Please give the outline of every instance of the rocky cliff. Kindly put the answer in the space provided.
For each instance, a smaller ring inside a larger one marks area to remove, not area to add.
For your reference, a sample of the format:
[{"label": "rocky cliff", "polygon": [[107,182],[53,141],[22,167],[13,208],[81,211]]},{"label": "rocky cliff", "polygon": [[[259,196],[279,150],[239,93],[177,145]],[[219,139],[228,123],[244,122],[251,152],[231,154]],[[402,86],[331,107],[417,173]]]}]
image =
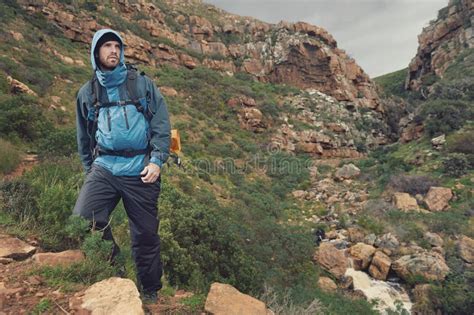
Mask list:
[{"label": "rocky cliff", "polygon": [[409,65],[409,72],[406,79],[405,88],[412,90],[418,90],[425,82],[429,82],[429,77],[433,75],[438,77],[442,77],[446,69],[459,53],[464,49],[474,47],[474,2],[471,0],[450,0],[448,6],[440,10],[437,19],[430,22],[430,25],[424,28],[422,32],[418,37],[419,45],[417,53]]},{"label": "rocky cliff", "polygon": [[112,1],[111,5],[97,5],[92,2],[80,5],[66,5],[55,1],[39,0],[22,0],[18,2],[32,14],[41,14],[61,29],[68,38],[80,42],[89,43],[94,32],[99,29],[116,25],[116,14],[120,13],[122,29],[127,45],[126,56],[135,61],[153,65],[165,63],[190,68],[194,68],[200,65],[231,74],[238,72],[246,72],[264,82],[284,83],[303,88],[312,88],[332,96],[339,101],[353,102],[357,106],[365,107],[383,112],[375,86],[368,76],[344,50],[338,48],[336,40],[323,28],[302,22],[294,23],[281,22],[276,25],[262,22],[250,17],[242,17],[228,13],[210,5],[204,4],[199,0],[178,1],[170,0],[156,1],[152,3],[142,0],[130,2],[126,0]]}]

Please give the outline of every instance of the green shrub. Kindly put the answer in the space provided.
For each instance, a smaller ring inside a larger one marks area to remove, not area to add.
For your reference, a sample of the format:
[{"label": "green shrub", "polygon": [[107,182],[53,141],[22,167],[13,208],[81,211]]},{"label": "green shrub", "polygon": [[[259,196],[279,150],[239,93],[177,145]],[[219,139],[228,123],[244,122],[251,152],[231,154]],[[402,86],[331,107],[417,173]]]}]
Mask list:
[{"label": "green shrub", "polygon": [[423,195],[426,194],[431,186],[439,186],[439,180],[434,179],[424,175],[410,175],[400,174],[391,176],[390,180],[388,185],[395,190],[399,192],[404,192],[408,193],[412,195],[421,194]]},{"label": "green shrub", "polygon": [[0,152],[0,174],[6,174],[11,172],[20,164],[21,160],[21,155],[19,151],[9,142],[5,140],[0,138],[0,146],[2,149]]},{"label": "green shrub", "polygon": [[456,177],[460,177],[468,172],[468,170],[472,168],[465,154],[459,153],[450,153],[443,161],[443,171],[450,176]]},{"label": "green shrub", "polygon": [[76,153],[77,149],[76,134],[76,130],[73,126],[72,128],[59,129],[55,128],[46,133],[44,137],[39,140],[38,147],[42,155],[57,157],[64,156],[69,156]]},{"label": "green shrub", "polygon": [[474,154],[474,130],[470,130],[468,131],[459,133],[459,134],[454,135],[448,143],[447,147],[449,152],[452,152],[468,154]]},{"label": "green shrub", "polygon": [[0,101],[0,133],[9,137],[19,137],[28,141],[33,141],[44,136],[52,128],[52,124],[48,121],[39,105],[35,104],[35,99],[31,97],[23,96],[19,97],[8,97]]},{"label": "green shrub", "polygon": [[421,113],[421,115],[425,120],[425,129],[430,136],[434,136],[460,129],[464,125],[465,121],[473,118],[474,112],[472,105],[468,105],[467,103],[460,101],[438,100],[430,101],[424,103]]}]

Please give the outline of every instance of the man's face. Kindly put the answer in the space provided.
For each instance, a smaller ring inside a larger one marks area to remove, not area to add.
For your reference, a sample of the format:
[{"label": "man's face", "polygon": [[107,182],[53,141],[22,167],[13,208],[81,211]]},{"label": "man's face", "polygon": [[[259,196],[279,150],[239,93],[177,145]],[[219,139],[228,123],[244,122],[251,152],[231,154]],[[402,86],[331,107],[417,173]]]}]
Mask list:
[{"label": "man's face", "polygon": [[120,60],[121,47],[119,41],[106,41],[99,49],[99,60],[101,69],[106,70],[111,70],[115,68],[118,64]]}]

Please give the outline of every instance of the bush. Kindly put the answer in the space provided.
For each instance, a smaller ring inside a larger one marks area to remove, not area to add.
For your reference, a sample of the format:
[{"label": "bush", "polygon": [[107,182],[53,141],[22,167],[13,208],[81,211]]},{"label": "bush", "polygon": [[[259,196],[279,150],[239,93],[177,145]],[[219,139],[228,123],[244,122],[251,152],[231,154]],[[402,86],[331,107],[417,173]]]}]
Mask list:
[{"label": "bush", "polygon": [[52,128],[52,124],[48,121],[39,105],[35,104],[35,99],[27,96],[22,96],[20,97],[9,97],[1,101],[0,102],[0,133],[9,137],[19,137],[28,141],[33,141],[44,136]]},{"label": "bush", "polygon": [[2,149],[0,152],[0,174],[6,174],[11,172],[20,164],[21,160],[21,155],[19,151],[9,142],[0,138],[0,146]]},{"label": "bush", "polygon": [[444,167],[443,171],[450,176],[455,177],[460,177],[468,172],[468,171],[471,167],[469,162],[465,154],[459,153],[453,153],[448,155],[443,161],[443,167]]},{"label": "bush", "polygon": [[423,175],[407,175],[402,174],[396,175],[391,176],[388,186],[399,192],[403,192],[408,193],[412,195],[421,194],[423,195],[426,194],[431,186],[439,186],[439,181]]},{"label": "bush", "polygon": [[69,156],[76,153],[77,149],[76,134],[76,129],[74,128],[56,129],[56,128],[46,133],[46,135],[38,142],[38,148],[42,155],[52,156],[56,157],[65,156]]},{"label": "bush", "polygon": [[425,120],[425,128],[430,136],[434,136],[448,133],[461,128],[467,120],[472,119],[474,114],[472,106],[462,101],[433,100],[435,101],[429,101],[424,103],[421,113],[421,115]]},{"label": "bush", "polygon": [[468,130],[470,131],[463,132],[456,135],[452,137],[451,141],[448,142],[448,146],[447,147],[449,152],[452,152],[468,154],[474,154],[474,130]]}]

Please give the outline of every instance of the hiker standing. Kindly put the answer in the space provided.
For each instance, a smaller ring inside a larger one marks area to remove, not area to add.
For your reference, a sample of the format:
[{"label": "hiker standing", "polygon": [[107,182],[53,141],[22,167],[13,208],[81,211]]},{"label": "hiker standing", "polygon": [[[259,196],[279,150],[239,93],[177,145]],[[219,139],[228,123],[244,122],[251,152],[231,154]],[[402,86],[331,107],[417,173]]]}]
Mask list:
[{"label": "hiker standing", "polygon": [[157,233],[159,222],[157,215],[157,204],[161,185],[160,169],[169,156],[170,136],[170,126],[168,112],[163,98],[152,80],[124,62],[124,44],[119,34],[111,29],[103,29],[94,34],[91,49],[91,61],[94,72],[93,78],[80,89],[77,96],[77,137],[79,154],[87,175],[76,202],[74,213],[91,221],[96,229],[103,231],[103,238],[114,243],[113,257],[120,251],[113,238],[111,230],[108,224],[110,215],[121,198],[122,199],[129,221],[133,257],[136,265],[139,288],[143,298],[148,302],[156,302],[157,292],[161,287],[162,265],[160,255],[160,239]]}]

